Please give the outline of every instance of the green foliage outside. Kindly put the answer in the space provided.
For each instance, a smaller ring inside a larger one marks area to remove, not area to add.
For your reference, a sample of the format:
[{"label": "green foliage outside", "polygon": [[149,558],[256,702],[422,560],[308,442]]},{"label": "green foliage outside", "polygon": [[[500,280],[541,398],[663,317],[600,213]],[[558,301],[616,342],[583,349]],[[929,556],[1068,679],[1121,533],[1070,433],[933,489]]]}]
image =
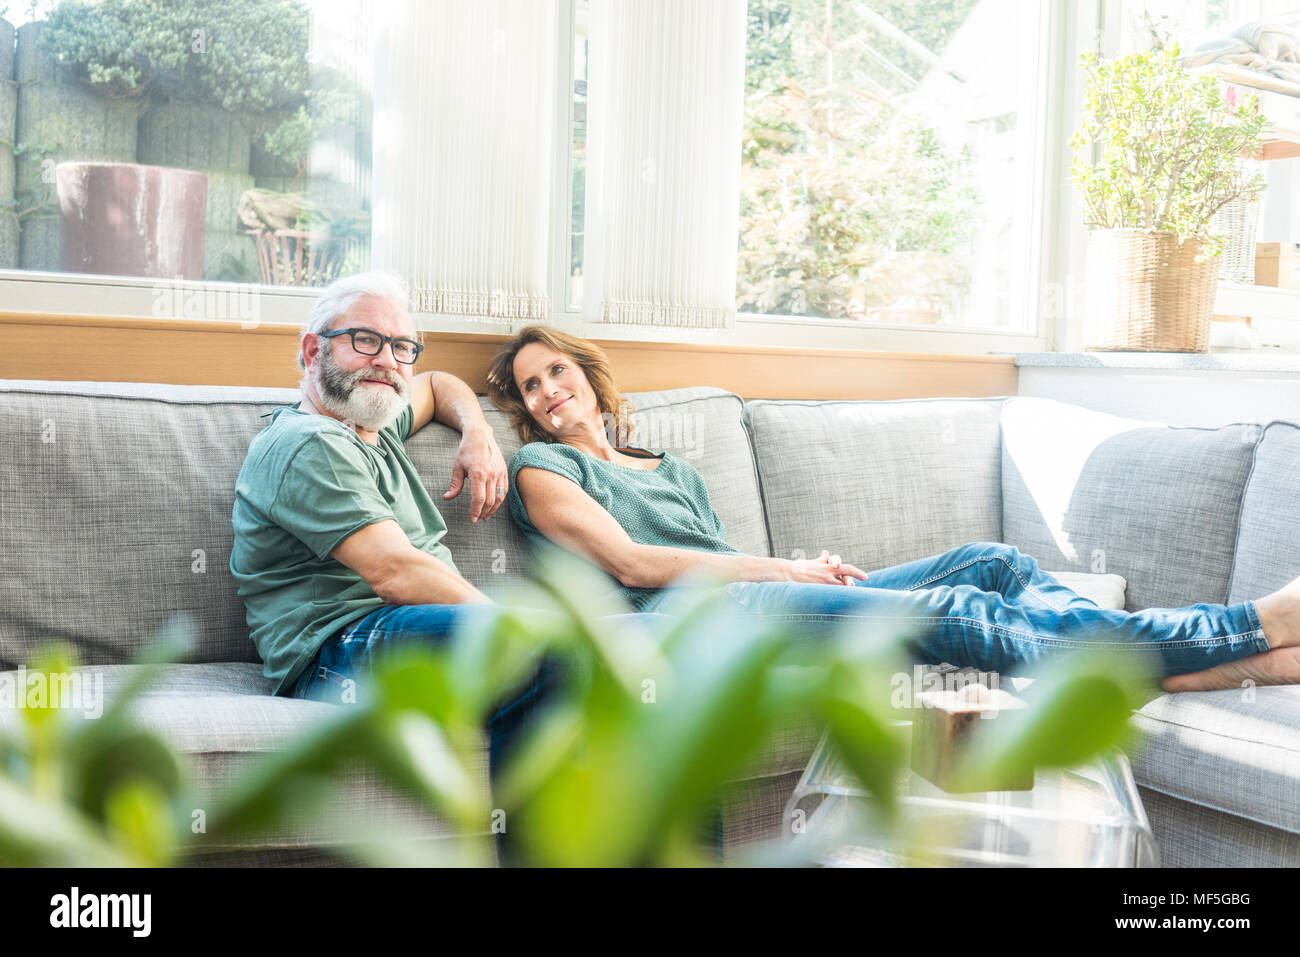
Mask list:
[{"label": "green foliage outside", "polygon": [[153,98],[169,98],[210,106],[249,117],[267,150],[304,175],[313,138],[349,127],[357,114],[357,95],[333,71],[308,64],[310,12],[302,0],[64,0],[50,11],[41,39],[42,47],[101,95],[138,99],[143,105]]},{"label": "green foliage outside", "polygon": [[[164,661],[180,659],[191,639],[186,627],[174,624],[149,654],[142,669],[99,719],[75,721],[46,707],[24,709],[19,736],[0,739],[0,866],[182,864],[205,848],[315,813],[347,768],[369,767],[451,823],[459,837],[429,845],[371,825],[347,845],[351,860],[392,865],[485,865],[493,863],[491,827],[502,811],[517,863],[540,865],[708,865],[717,861],[700,837],[725,784],[744,774],[778,728],[809,719],[824,727],[845,764],[872,797],[871,812],[856,825],[864,832],[897,836],[915,860],[924,860],[925,835],[902,832],[894,789],[909,760],[891,695],[891,676],[906,670],[903,629],[876,624],[829,642],[803,641],[785,625],[763,628],[723,606],[721,590],[698,588],[665,634],[653,635],[637,622],[599,620],[628,609],[592,598],[608,592],[588,566],[558,552],[547,556],[539,577],[504,594],[498,615],[459,634],[442,649],[413,651],[381,661],[355,703],[341,704],[305,736],[261,761],[219,806],[208,806],[204,833],[194,834],[192,778],[179,754],[130,718],[130,705]],[[1126,739],[1129,712],[1136,703],[1118,662],[1079,659],[1038,680],[1025,721],[995,722],[963,765],[972,782],[1017,774],[1030,767],[1073,766]],[[494,796],[475,785],[487,718],[512,689],[521,688],[543,652],[562,662],[569,679],[505,768]],[[743,863],[807,863],[797,845],[753,849]],[[35,664],[51,672],[69,669],[68,656],[45,651]]]},{"label": "green foliage outside", "polygon": [[[1181,240],[1203,241],[1201,259],[1219,255],[1228,236],[1209,233],[1214,214],[1234,199],[1255,199],[1266,189],[1262,173],[1247,171],[1240,157],[1258,153],[1262,144],[1261,133],[1265,120],[1253,95],[1236,104],[1226,99],[1221,81],[1209,74],[1194,75],[1179,65],[1180,50],[1176,43],[1164,49],[1133,54],[1105,63],[1089,51],[1079,61],[1088,70],[1084,121],[1070,141],[1075,153],[1070,174],[1083,195],[1086,224],[1102,229],[1134,229],[1175,232]],[[1099,145],[1101,155],[1092,162],[1093,149]]]},{"label": "green foliage outside", "polygon": [[966,150],[954,155],[910,107],[905,93],[911,87],[881,65],[881,56],[919,80],[933,64],[904,42],[879,31],[860,12],[864,6],[937,55],[977,2],[859,3],[848,0],[750,0],[748,26],[737,308],[763,313],[868,318],[870,310],[893,306],[903,299],[936,311],[956,308],[971,284],[968,250],[981,200],[971,182],[972,158]]}]

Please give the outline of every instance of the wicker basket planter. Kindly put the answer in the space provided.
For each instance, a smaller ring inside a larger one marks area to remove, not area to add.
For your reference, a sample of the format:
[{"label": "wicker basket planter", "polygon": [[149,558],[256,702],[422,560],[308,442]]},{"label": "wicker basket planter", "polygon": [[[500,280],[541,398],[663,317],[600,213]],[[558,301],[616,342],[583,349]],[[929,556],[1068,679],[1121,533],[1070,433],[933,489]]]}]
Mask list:
[{"label": "wicker basket planter", "polygon": [[1175,233],[1121,229],[1093,231],[1088,248],[1088,285],[1092,302],[1089,350],[1208,353],[1211,320],[1221,262],[1220,256],[1200,263],[1194,261],[1201,244],[1192,241],[1180,242]]},{"label": "wicker basket planter", "polygon": [[1211,220],[1210,232],[1228,235],[1222,255],[1221,280],[1253,285],[1255,281],[1256,240],[1260,213],[1261,203],[1238,198],[1225,205]]}]

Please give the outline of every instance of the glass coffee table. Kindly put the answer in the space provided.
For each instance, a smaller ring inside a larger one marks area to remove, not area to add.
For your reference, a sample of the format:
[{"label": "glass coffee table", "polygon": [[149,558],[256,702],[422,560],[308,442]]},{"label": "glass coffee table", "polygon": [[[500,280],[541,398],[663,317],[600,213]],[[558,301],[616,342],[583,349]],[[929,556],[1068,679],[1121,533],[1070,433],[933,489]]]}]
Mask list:
[{"label": "glass coffee table", "polygon": [[[1115,749],[1082,766],[1066,770],[1037,770],[1032,790],[953,794],[942,790],[907,768],[898,782],[901,826],[891,830],[880,827],[869,794],[860,788],[823,737],[785,809],[785,834],[789,851],[822,866],[1075,867],[1159,867],[1157,849],[1126,756]],[[903,734],[910,722],[896,722]]]}]

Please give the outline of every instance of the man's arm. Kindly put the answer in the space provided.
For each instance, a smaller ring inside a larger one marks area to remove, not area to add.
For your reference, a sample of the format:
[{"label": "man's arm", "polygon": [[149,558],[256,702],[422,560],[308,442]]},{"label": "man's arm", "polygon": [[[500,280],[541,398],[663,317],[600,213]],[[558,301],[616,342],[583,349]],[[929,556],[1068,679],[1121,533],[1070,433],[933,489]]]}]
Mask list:
[{"label": "man's arm", "polygon": [[395,520],[387,519],[364,527],[350,535],[331,551],[331,557],[355,571],[385,603],[394,605],[431,604],[491,603],[487,597],[443,562],[412,545]]},{"label": "man's arm", "polygon": [[468,482],[471,494],[470,522],[490,518],[505,500],[508,487],[508,470],[493,433],[485,418],[477,396],[463,381],[447,373],[428,372],[412,378],[413,434],[433,419],[462,433],[453,471],[452,480],[443,500],[455,498]]}]

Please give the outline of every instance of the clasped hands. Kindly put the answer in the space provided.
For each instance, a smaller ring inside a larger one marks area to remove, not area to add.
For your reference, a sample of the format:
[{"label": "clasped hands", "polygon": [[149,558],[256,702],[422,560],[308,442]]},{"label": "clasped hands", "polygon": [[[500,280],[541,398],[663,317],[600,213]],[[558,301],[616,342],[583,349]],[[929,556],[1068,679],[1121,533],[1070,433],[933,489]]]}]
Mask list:
[{"label": "clasped hands", "polygon": [[835,584],[852,586],[856,580],[866,581],[867,574],[854,566],[843,562],[839,555],[832,555],[824,549],[816,560],[802,559],[791,561],[791,580],[799,582],[825,584]]}]

